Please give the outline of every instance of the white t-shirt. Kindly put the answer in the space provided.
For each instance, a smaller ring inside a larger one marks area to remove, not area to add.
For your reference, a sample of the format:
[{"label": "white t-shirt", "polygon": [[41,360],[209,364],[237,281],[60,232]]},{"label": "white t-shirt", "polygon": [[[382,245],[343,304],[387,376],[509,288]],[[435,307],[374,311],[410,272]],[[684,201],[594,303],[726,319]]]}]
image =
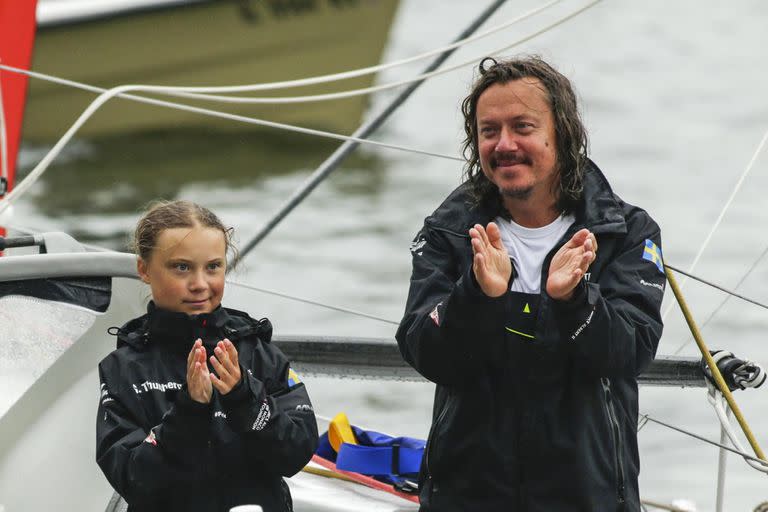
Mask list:
[{"label": "white t-shirt", "polygon": [[575,221],[574,215],[561,215],[550,224],[539,228],[526,228],[512,221],[498,217],[494,220],[500,228],[502,240],[513,262],[516,276],[511,286],[511,291],[536,294],[540,293],[541,275],[544,259]]}]

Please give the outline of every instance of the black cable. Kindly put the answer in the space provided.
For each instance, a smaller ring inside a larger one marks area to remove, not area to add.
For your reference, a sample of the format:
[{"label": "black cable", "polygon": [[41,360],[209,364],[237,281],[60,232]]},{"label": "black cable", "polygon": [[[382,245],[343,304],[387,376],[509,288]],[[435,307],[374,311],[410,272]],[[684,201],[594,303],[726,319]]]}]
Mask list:
[{"label": "black cable", "polygon": [[681,270],[670,265],[665,262],[664,265],[668,268],[676,272],[684,275],[690,278],[712,287],[733,296],[768,310],[768,305],[766,305],[757,301],[744,296],[711,282]]},{"label": "black cable", "polygon": [[759,463],[763,465],[767,465],[766,461],[735,449],[718,442],[713,441],[697,434],[687,431],[683,429],[653,418],[646,414],[641,414],[647,420],[658,424],[687,435],[704,442],[718,447],[731,452],[749,460]]},{"label": "black cable", "polygon": [[[339,167],[342,162],[360,143],[355,141],[346,141],[319,166],[300,189],[295,192],[292,196],[241,249],[230,265],[235,265],[240,261],[262,240],[299,204],[326,178]],[[352,136],[358,138],[366,138],[381,126],[390,116],[425,80],[425,78],[411,84],[395,98],[378,114],[359,127]],[[456,38],[455,42],[465,39],[470,36],[503,4],[505,0],[496,0],[488,7]],[[438,55],[422,73],[428,73],[438,69],[443,63],[458,48],[451,48]]]}]

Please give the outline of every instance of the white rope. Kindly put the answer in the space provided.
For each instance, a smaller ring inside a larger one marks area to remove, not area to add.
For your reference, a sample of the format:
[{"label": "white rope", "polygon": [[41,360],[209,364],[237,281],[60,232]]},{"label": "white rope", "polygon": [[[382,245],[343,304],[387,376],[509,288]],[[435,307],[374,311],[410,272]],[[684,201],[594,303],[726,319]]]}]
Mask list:
[{"label": "white rope", "polygon": [[[708,392],[707,397],[709,402],[713,407],[717,415],[723,429],[726,433],[732,444],[739,452],[746,453],[745,449],[738,438],[728,417],[726,410],[728,406],[725,398],[720,391],[715,388],[712,384],[708,382]],[[752,468],[764,473],[768,474],[768,463],[752,457],[748,458],[744,457],[745,462]]]},{"label": "white rope", "polygon": [[[311,129],[280,123],[181,104],[137,96],[125,93],[132,91],[140,91],[146,88],[141,85],[123,85],[102,92],[85,110],[74,123],[31,172],[0,203],[0,213],[21,196],[37,181],[53,160],[61,151],[85,122],[107,101],[117,96],[142,102],[241,122],[341,140],[349,140],[370,145],[463,162],[462,158],[391,144],[318,130]],[[18,70],[0,64],[1,69]],[[41,74],[23,71],[31,76]]]},{"label": "white rope", "polygon": [[[727,456],[727,452],[724,448],[719,448],[718,467],[717,491],[716,496],[716,512],[722,512],[724,499]],[[720,444],[725,446],[727,434],[725,428],[721,425]]]},{"label": "white rope", "polygon": [[[712,227],[688,270],[689,273],[693,273],[697,264],[708,246],[715,232],[718,228],[746,178],[751,171],[755,162],[762,151],[768,139],[768,131],[765,132],[760,143],[754,152],[747,166],[740,177]],[[670,311],[675,304],[673,300],[667,307],[662,319],[665,321]],[[684,287],[688,280],[687,275],[680,283],[680,290]]]},{"label": "white rope", "polygon": [[[165,95],[234,104],[289,104],[335,100],[370,94],[396,88],[444,74],[475,64],[482,58],[488,55],[496,55],[528,41],[562,24],[595,5],[602,0],[592,0],[589,4],[533,33],[528,36],[493,51],[487,52],[456,65],[416,76],[408,79],[375,86],[332,93],[289,97],[248,97],[224,96],[213,94],[217,92],[234,93],[274,89],[287,86],[294,87],[329,81],[328,77],[338,77],[344,75],[345,78],[362,74],[361,70],[293,81],[233,86],[199,87],[142,85],[141,91]],[[525,19],[562,0],[556,0],[525,14],[507,23],[472,38],[468,38],[443,48],[401,61],[399,63],[412,61],[460,46],[487,34],[496,32]],[[379,66],[365,69],[385,68]]]},{"label": "white rope", "polygon": [[231,93],[260,91],[300,87],[344,80],[375,73],[426,59],[466,45],[504,30],[553,6],[564,0],[554,0],[502,24],[453,43],[418,55],[391,62],[344,72],[286,81],[234,86],[206,87],[173,87],[169,86],[169,90],[175,92],[180,91],[192,93]]},{"label": "white rope", "polygon": [[[497,55],[505,51],[522,44],[562,24],[595,5],[602,0],[592,0],[589,4],[529,35],[512,43],[490,52],[486,52],[456,65],[421,74],[408,79],[370,87],[331,93],[313,95],[286,97],[241,97],[223,96],[205,93],[214,89],[225,89],[223,88],[181,88],[165,86],[155,86],[147,91],[173,96],[228,103],[243,104],[290,104],[343,99],[361,95],[365,95],[400,87],[448,73],[475,64],[488,55]],[[237,91],[241,91],[250,86],[240,86]],[[192,89],[197,89],[199,93],[187,92]],[[226,88],[230,92],[236,92],[231,88]],[[529,17],[530,13],[523,16]]]}]

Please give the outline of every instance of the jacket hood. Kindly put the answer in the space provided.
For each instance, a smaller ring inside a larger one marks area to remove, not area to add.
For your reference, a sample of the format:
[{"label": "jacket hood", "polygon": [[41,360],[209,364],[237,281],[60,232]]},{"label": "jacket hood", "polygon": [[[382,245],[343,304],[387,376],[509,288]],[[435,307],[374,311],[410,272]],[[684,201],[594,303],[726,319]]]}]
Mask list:
[{"label": "jacket hood", "polygon": [[[625,234],[627,230],[623,208],[623,201],[614,194],[605,176],[595,163],[590,160],[585,170],[583,194],[574,211],[577,225],[585,226],[595,233],[608,233]],[[427,225],[467,237],[469,228],[477,223],[485,225],[497,216],[483,205],[473,205],[467,183],[463,183],[450,194],[446,199],[425,221]]]},{"label": "jacket hood", "polygon": [[185,313],[169,311],[158,307],[151,300],[147,307],[147,313],[126,323],[115,331],[111,328],[109,333],[117,336],[117,348],[127,345],[142,351],[149,343],[159,343],[185,350],[199,337],[205,345],[212,345],[225,338],[235,341],[254,334],[267,343],[271,341],[272,326],[268,319],[255,320],[244,312],[220,306],[212,312],[198,315],[189,315]]}]

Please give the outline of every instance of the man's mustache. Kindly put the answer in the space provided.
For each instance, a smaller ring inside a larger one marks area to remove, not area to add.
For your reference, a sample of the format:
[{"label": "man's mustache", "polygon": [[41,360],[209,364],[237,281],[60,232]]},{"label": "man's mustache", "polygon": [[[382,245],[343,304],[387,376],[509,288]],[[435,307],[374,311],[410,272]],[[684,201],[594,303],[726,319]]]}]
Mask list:
[{"label": "man's mustache", "polygon": [[491,158],[490,163],[491,167],[494,168],[498,167],[500,161],[506,165],[523,164],[531,165],[532,161],[526,156],[521,154],[513,153],[494,153]]}]

